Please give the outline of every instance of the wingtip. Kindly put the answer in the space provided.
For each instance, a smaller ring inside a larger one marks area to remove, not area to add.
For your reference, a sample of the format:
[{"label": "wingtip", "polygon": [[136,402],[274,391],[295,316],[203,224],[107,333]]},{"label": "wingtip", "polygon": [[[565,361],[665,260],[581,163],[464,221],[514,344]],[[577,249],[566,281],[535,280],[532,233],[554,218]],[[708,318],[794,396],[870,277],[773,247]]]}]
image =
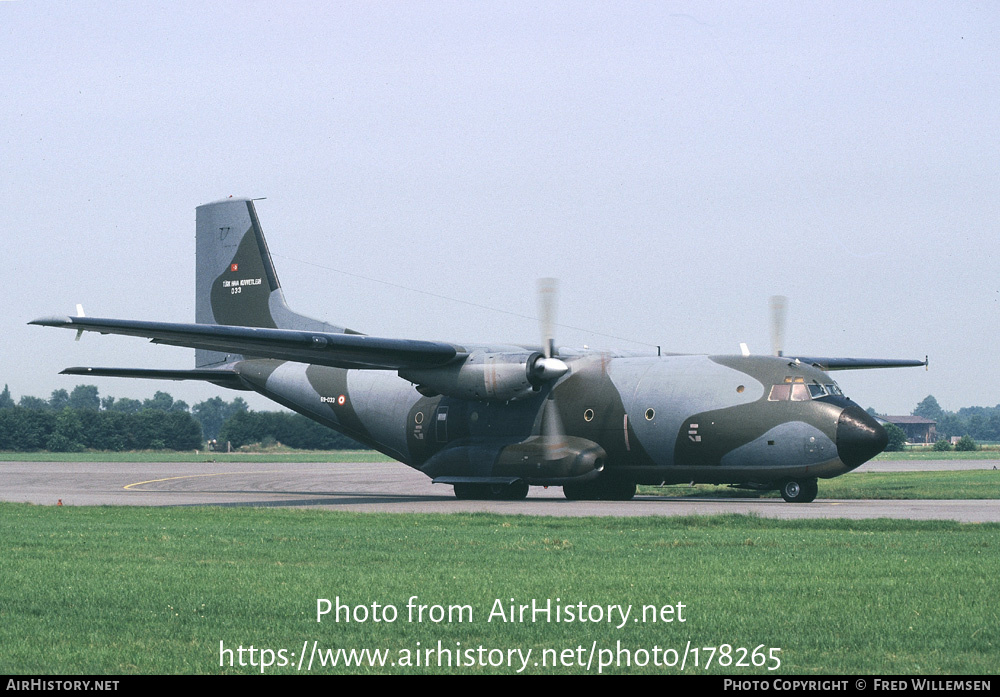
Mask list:
[{"label": "wingtip", "polygon": [[64,315],[53,316],[38,318],[29,322],[28,325],[51,326],[58,327],[69,326],[73,324],[72,318]]}]

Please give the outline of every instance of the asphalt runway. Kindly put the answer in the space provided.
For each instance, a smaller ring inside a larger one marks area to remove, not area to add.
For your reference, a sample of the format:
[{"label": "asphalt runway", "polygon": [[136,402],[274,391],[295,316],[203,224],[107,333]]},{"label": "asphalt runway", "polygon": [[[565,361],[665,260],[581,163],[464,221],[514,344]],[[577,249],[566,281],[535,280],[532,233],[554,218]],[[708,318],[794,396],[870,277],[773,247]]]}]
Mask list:
[{"label": "asphalt runway", "polygon": [[[593,502],[567,501],[558,487],[547,489],[533,487],[524,501],[458,501],[448,485],[433,485],[427,477],[399,463],[139,463],[80,463],[0,462],[0,500],[49,505],[62,505],[245,506],[307,507],[356,512],[407,512],[430,513],[475,512],[559,516],[671,516],[732,513],[750,513],[777,519],[839,518],[857,519],[888,518],[923,520],[943,519],[964,522],[1000,522],[1000,506],[996,500],[827,500],[820,498],[809,504],[789,504],[779,499],[737,499],[727,498],[688,500],[670,497],[640,496],[629,502]],[[865,465],[859,471],[889,471],[941,469],[995,469],[1000,461],[953,461],[885,462]]]}]

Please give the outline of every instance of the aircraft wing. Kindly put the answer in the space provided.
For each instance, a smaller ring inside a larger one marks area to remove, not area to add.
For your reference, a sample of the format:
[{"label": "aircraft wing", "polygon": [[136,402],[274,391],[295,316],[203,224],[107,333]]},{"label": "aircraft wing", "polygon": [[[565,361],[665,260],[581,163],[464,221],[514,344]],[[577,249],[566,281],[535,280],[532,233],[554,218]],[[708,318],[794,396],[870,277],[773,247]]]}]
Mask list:
[{"label": "aircraft wing", "polygon": [[926,356],[923,361],[917,360],[893,359],[869,359],[826,357],[804,357],[784,356],[790,360],[812,365],[824,371],[884,368],[928,366],[929,362]]},{"label": "aircraft wing", "polygon": [[[345,368],[397,370],[405,368],[441,366],[455,358],[460,349],[450,343],[371,337],[367,335],[219,325],[174,323],[83,317],[56,316],[36,319],[31,324],[147,338],[156,343],[231,353],[252,357],[269,358]],[[179,374],[171,379],[208,379],[183,371],[188,377]]]}]

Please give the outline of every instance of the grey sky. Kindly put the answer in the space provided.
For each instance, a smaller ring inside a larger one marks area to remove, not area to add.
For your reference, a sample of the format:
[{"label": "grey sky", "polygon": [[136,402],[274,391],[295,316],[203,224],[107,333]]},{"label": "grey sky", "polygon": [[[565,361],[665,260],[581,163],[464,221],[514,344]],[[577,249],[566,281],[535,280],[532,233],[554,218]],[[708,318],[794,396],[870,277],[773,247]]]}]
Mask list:
[{"label": "grey sky", "polygon": [[[91,315],[193,322],[194,208],[229,195],[268,197],[257,206],[289,304],[301,312],[376,335],[449,340],[537,341],[536,322],[357,278],[348,272],[533,317],[537,276],[561,278],[558,322],[642,343],[558,328],[559,344],[734,354],[743,340],[759,353],[769,351],[767,304],[770,294],[789,295],[788,352],[861,357],[931,358],[931,369],[837,373],[848,396],[882,411],[907,414],[928,393],[946,408],[999,404],[997,239],[1000,192],[1000,7],[995,3],[459,3],[58,3],[0,2],[0,249],[8,269],[0,345],[0,377],[18,398],[78,384],[57,372],[68,365],[192,367],[194,352],[123,337],[83,336],[24,324],[37,316],[73,312],[77,302]],[[146,397],[161,388],[192,403],[225,391],[205,385],[100,379],[101,395]]]}]

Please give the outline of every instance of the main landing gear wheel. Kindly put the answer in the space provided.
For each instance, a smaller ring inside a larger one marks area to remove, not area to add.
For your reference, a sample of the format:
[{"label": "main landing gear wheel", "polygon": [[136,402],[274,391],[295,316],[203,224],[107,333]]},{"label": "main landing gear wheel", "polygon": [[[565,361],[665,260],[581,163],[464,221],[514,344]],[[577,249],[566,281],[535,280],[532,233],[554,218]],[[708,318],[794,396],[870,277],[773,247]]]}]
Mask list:
[{"label": "main landing gear wheel", "polygon": [[526,498],[529,490],[529,485],[522,480],[516,482],[507,486],[503,498],[507,500],[521,500]]},{"label": "main landing gear wheel", "polygon": [[526,498],[530,486],[521,479],[511,484],[494,484],[458,483],[454,484],[454,492],[457,499],[462,500],[520,500]]},{"label": "main landing gear wheel", "polygon": [[604,496],[605,500],[622,501],[632,500],[636,492],[636,486],[635,482],[627,481],[616,481],[609,484],[605,489]]},{"label": "main landing gear wheel", "polygon": [[789,480],[782,483],[779,490],[783,499],[787,502],[800,503],[806,503],[814,501],[818,492],[818,483],[816,479],[808,479],[804,480]]},{"label": "main landing gear wheel", "polygon": [[454,493],[457,499],[462,500],[476,500],[485,498],[488,491],[484,485],[480,485],[467,483],[454,484]]}]

